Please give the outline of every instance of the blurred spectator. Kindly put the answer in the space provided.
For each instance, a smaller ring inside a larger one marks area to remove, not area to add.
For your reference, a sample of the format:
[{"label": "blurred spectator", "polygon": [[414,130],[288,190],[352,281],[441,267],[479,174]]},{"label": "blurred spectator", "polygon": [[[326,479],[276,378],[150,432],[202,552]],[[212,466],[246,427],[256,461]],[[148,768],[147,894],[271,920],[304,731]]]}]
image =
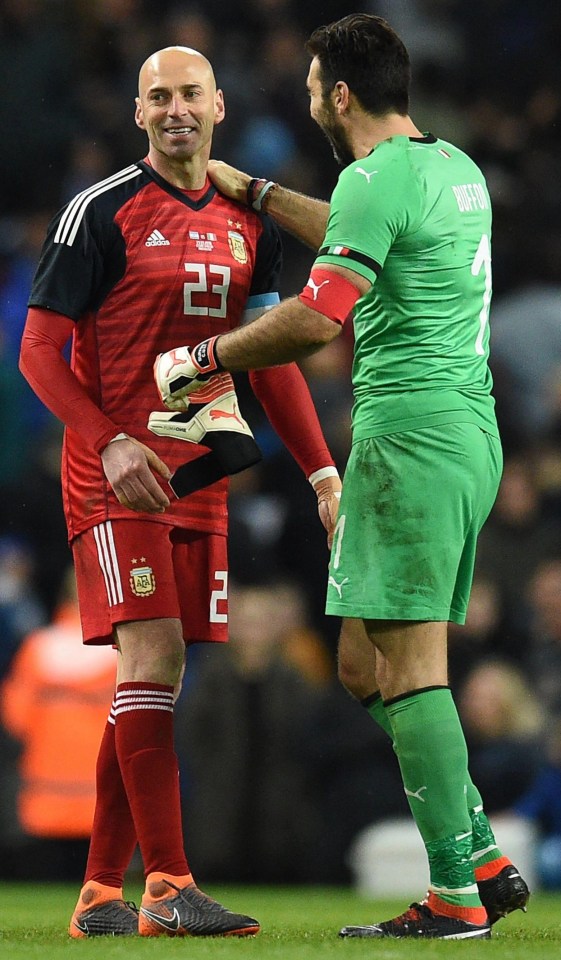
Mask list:
[{"label": "blurred spectator", "polygon": [[27,312],[27,303],[31,281],[34,274],[44,235],[52,211],[41,208],[20,217],[6,217],[0,221],[0,389],[0,487],[17,483],[30,464],[33,443],[38,441],[53,419],[18,370],[18,360],[22,334]]},{"label": "blurred spectator", "polygon": [[36,204],[56,205],[60,171],[65,165],[65,155],[69,138],[75,128],[75,105],[73,97],[76,86],[76,77],[80,72],[77,49],[68,22],[69,4],[46,3],[42,0],[3,0],[0,16],[0,56],[3,95],[1,114],[3,129],[10,129],[16,120],[25,131],[23,135],[5,137],[0,155],[0,177],[10,189],[4,189],[0,203],[0,212],[4,214],[32,210]]},{"label": "blurred spectator", "polygon": [[36,438],[33,445],[28,445],[28,467],[15,484],[3,486],[0,502],[0,529],[6,531],[8,536],[23,538],[32,551],[33,569],[27,589],[37,594],[48,615],[52,615],[61,586],[63,575],[71,559],[62,507],[60,480],[62,425],[52,416],[51,421],[42,438]]},{"label": "blurred spectator", "polygon": [[533,781],[543,757],[542,740],[545,717],[541,704],[521,669],[510,663],[496,659],[478,664],[466,678],[458,693],[457,700],[470,755],[470,773],[485,799],[485,810],[490,814],[510,809]]},{"label": "blurred spectator", "polygon": [[538,881],[541,887],[548,890],[561,890],[561,716],[557,715],[550,724],[547,736],[545,761],[528,789],[514,806],[513,812],[538,826],[539,838],[536,859]]},{"label": "blurred spectator", "polygon": [[230,644],[219,650],[199,650],[189,694],[177,703],[177,749],[186,782],[186,844],[195,873],[206,880],[238,880],[248,882],[301,882],[317,880],[316,860],[318,844],[325,838],[322,800],[304,753],[311,714],[333,672],[333,665],[318,636],[307,627],[303,595],[295,585],[276,581],[258,586],[233,586],[230,597]]},{"label": "blurred spectator", "polygon": [[505,617],[509,627],[514,630],[524,629],[527,623],[526,587],[541,560],[557,553],[561,542],[561,526],[545,515],[543,496],[534,464],[530,458],[521,453],[506,458],[502,479],[495,505],[478,541],[477,570],[495,580],[503,598]]},{"label": "blurred spectator", "polygon": [[27,413],[25,404],[29,391],[15,364],[6,355],[4,333],[0,326],[0,470],[1,486],[17,483],[29,460],[29,444],[22,441],[23,436],[35,437],[35,431],[27,429]]},{"label": "blurred spectator", "polygon": [[501,391],[498,413],[505,438],[512,444],[532,446],[547,438],[555,426],[559,413],[559,385],[561,378],[561,282],[526,286],[496,300],[492,312],[492,367]]},{"label": "blurred spectator", "polygon": [[338,885],[352,881],[350,853],[354,839],[364,828],[386,819],[401,816],[410,818],[410,811],[404,791],[398,763],[389,738],[372,719],[365,709],[346,692],[335,677],[316,704],[302,740],[307,765],[314,775],[321,813],[325,826],[315,853],[320,882]]},{"label": "blurred spectator", "polygon": [[10,667],[11,661],[25,636],[46,622],[46,612],[33,588],[32,581],[35,558],[29,544],[20,538],[6,535],[0,537],[0,680]]},{"label": "blurred spectator", "polygon": [[529,584],[527,592],[530,605],[530,641],[526,662],[530,678],[544,707],[552,714],[561,715],[561,553],[554,558],[539,564]]},{"label": "blurred spectator", "polygon": [[52,623],[29,634],[21,644],[1,690],[1,717],[6,729],[21,748],[18,762],[17,819],[22,832],[11,876],[11,880],[78,880],[83,875],[95,801],[95,762],[115,684],[116,654],[110,647],[83,647],[73,569],[66,576],[60,602]]},{"label": "blurred spectator", "polygon": [[462,626],[453,623],[449,624],[449,673],[450,683],[454,691],[458,689],[469,673],[481,662],[495,656],[520,664],[526,651],[528,638],[522,631],[505,623],[502,597],[497,582],[493,577],[477,574],[474,578],[467,612],[466,623]]}]

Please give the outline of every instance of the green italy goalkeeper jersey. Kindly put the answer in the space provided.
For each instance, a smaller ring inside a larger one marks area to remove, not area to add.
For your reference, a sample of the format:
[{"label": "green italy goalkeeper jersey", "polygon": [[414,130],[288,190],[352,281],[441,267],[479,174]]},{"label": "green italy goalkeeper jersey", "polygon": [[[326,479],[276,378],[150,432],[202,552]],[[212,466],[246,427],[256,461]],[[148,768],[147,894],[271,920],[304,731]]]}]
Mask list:
[{"label": "green italy goalkeeper jersey", "polygon": [[491,206],[484,178],[476,164],[459,149],[430,135],[419,138],[396,136],[379,144],[366,158],[354,162],[342,171],[332,197],[326,236],[315,263],[343,265],[373,282],[368,293],[359,299],[354,310],[355,349],[353,367],[353,440],[456,421],[473,422],[498,436],[488,359],[491,288]]}]

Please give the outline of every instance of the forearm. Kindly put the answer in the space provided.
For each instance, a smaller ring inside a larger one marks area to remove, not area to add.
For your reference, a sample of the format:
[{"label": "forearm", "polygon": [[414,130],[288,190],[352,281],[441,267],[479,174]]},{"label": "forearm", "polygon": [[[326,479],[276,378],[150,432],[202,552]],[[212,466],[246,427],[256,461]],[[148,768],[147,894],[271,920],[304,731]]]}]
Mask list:
[{"label": "forearm", "polygon": [[279,226],[316,251],[321,247],[325,236],[329,212],[329,206],[327,202],[312,198],[288,189],[280,185],[276,185],[267,195],[265,205],[266,212],[277,222]]},{"label": "forearm", "polygon": [[232,372],[256,369],[288,363],[309,355],[328,343],[341,333],[341,327],[307,307],[296,297],[285,301],[250,324],[218,337],[215,348],[218,359],[223,368]]},{"label": "forearm", "polygon": [[[319,249],[324,239],[329,212],[329,203],[303,195],[276,183],[272,188],[266,190],[260,208],[270,216],[284,229],[315,250]],[[250,205],[259,195],[261,189],[267,181],[258,181],[247,174],[221,161],[210,160],[207,171],[215,185],[226,195],[243,204]],[[248,188],[252,182],[255,186],[248,197]]]}]

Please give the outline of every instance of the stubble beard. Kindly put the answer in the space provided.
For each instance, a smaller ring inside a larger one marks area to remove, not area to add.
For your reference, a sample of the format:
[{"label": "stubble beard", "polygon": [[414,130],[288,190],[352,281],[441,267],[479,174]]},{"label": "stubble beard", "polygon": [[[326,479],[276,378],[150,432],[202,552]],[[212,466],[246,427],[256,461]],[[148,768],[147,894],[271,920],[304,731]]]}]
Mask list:
[{"label": "stubble beard", "polygon": [[337,123],[329,113],[325,113],[317,122],[330,145],[336,162],[342,167],[346,167],[356,159],[352,151],[346,135],[344,131]]}]

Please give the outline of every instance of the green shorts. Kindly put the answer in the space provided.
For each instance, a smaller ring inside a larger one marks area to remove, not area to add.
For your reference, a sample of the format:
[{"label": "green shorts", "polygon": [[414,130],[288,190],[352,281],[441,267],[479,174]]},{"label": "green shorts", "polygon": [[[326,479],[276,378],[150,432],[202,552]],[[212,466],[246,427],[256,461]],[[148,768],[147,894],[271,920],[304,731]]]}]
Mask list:
[{"label": "green shorts", "polygon": [[330,561],[326,613],[351,618],[464,622],[472,583],[477,538],[495,500],[502,470],[501,442],[473,423],[455,423],[361,440],[353,445],[344,477],[342,497]]}]

